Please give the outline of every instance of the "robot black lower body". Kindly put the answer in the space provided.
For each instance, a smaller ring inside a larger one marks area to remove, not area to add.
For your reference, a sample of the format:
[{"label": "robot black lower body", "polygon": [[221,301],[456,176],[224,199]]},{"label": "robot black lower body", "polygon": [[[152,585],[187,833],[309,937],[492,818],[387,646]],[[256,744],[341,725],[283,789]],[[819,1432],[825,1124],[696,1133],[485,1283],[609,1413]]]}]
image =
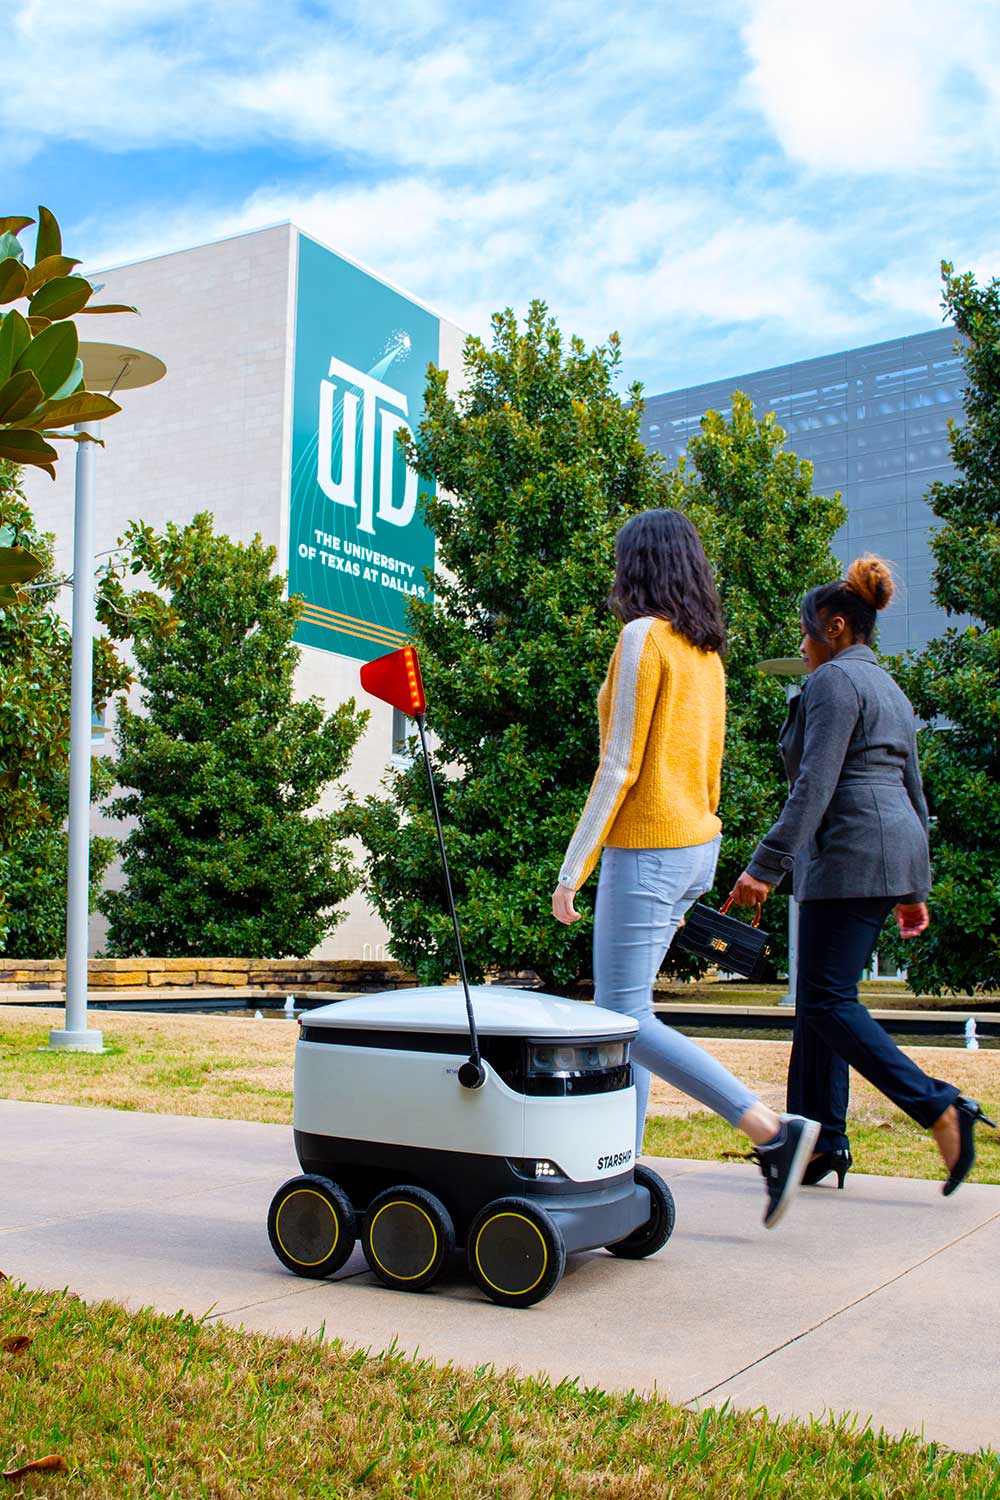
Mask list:
[{"label": "robot black lower body", "polygon": [[550,1163],[334,1138],[296,1130],[294,1143],[304,1174],[283,1185],[273,1200],[267,1228],[277,1257],[299,1276],[326,1277],[345,1265],[359,1238],[369,1267],[386,1286],[415,1292],[427,1288],[447,1270],[456,1249],[463,1249],[470,1274],[488,1297],[503,1305],[523,1307],[541,1300],[559,1284],[568,1253],[602,1247],[623,1258],[643,1258],[664,1246],[674,1226],[674,1204],[668,1187],[642,1164],[588,1185],[543,1173]]}]

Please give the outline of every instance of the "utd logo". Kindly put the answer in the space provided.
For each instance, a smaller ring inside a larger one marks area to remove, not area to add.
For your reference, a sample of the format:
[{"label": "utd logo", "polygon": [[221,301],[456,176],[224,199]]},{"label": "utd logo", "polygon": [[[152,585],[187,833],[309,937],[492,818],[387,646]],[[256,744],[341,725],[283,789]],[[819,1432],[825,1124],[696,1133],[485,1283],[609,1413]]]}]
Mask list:
[{"label": "utd logo", "polygon": [[400,497],[394,493],[394,471],[398,474],[396,436],[401,429],[413,434],[408,419],[408,396],[377,379],[331,357],[327,378],[320,382],[317,481],[324,494],[333,502],[356,510],[358,531],[375,534],[375,518],[397,527],[406,527],[415,515],[419,476],[407,465]]}]

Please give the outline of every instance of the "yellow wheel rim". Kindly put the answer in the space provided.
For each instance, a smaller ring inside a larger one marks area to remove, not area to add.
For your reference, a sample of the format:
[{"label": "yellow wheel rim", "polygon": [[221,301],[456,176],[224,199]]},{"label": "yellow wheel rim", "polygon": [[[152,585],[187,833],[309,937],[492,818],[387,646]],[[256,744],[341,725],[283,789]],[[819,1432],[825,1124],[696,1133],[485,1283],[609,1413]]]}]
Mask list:
[{"label": "yellow wheel rim", "polygon": [[[526,1216],[512,1211],[504,1211],[489,1218],[481,1227],[476,1237],[474,1248],[474,1254],[477,1267],[482,1278],[490,1287],[503,1295],[514,1296],[525,1295],[535,1289],[544,1277],[548,1263],[548,1248],[544,1237],[536,1224]],[[480,1260],[479,1247],[482,1236],[489,1227],[496,1224],[503,1218],[516,1219],[529,1226],[540,1242],[543,1255],[542,1268],[535,1280],[528,1286],[512,1290],[498,1285],[487,1275]]]},{"label": "yellow wheel rim", "polygon": [[[317,1265],[328,1259],[335,1252],[339,1239],[339,1218],[335,1210],[326,1197],[313,1188],[299,1188],[288,1194],[282,1201],[275,1218],[275,1233],[282,1251],[297,1264],[306,1266]],[[311,1261],[304,1260],[290,1251],[281,1236],[281,1216],[287,1206],[295,1197],[310,1196],[318,1200],[328,1212],[333,1224],[333,1241],[326,1253]]]},{"label": "yellow wheel rim", "polygon": [[[368,1233],[369,1246],[373,1257],[380,1269],[388,1276],[397,1281],[414,1281],[427,1274],[434,1262],[438,1253],[439,1240],[436,1226],[428,1213],[419,1205],[406,1198],[386,1203],[379,1209],[371,1223]],[[383,1265],[375,1250],[374,1239],[375,1228],[379,1219],[387,1210],[401,1205],[414,1210],[422,1216],[430,1228],[432,1236],[432,1252],[425,1266],[420,1270],[407,1276],[403,1276]]]}]

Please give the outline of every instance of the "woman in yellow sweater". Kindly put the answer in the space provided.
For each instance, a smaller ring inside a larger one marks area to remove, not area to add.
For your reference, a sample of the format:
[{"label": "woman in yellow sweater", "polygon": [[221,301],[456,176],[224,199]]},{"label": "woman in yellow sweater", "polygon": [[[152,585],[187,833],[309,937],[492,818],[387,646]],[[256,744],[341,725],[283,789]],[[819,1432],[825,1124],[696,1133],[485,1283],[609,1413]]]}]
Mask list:
[{"label": "woman in yellow sweater", "polygon": [[651,510],[630,519],[616,537],[616,575],[610,603],[625,623],[598,698],[601,758],[586,806],[567,850],[553,898],[553,915],[564,924],[579,920],[573,898],[602,856],[595,911],[594,948],[595,1001],[638,1020],[639,1029],[632,1048],[638,1098],[637,1155],[641,1149],[651,1070],[725,1118],[755,1144],[768,1191],[764,1224],[772,1228],[785,1212],[800,1183],[820,1129],[816,1122],[772,1111],[706,1051],[656,1018],[652,1004],[653,982],[687,908],[713,885],[721,838],[718,807],[725,724],[724,627],[720,601],[698,533],[688,518],[675,510]]}]

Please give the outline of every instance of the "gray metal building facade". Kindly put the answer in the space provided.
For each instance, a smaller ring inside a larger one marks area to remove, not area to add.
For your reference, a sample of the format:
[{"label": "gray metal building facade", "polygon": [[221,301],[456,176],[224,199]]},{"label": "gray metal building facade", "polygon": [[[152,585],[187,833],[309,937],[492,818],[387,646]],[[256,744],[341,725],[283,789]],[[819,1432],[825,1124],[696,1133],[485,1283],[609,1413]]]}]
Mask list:
[{"label": "gray metal building facade", "polygon": [[898,596],[880,620],[879,645],[886,652],[920,647],[950,623],[930,599],[933,562],[928,541],[935,518],[924,498],[930,483],[955,477],[948,446],[948,420],[962,420],[963,370],[952,327],[942,329],[647,398],[642,427],[644,440],[673,467],[708,409],[730,414],[732,392],[739,389],[751,397],[758,418],[771,411],[787,434],[786,447],[814,464],[814,490],[829,495],[839,490],[849,516],[834,542],[834,552],[843,563],[863,552],[875,552],[893,562],[899,586]]}]

